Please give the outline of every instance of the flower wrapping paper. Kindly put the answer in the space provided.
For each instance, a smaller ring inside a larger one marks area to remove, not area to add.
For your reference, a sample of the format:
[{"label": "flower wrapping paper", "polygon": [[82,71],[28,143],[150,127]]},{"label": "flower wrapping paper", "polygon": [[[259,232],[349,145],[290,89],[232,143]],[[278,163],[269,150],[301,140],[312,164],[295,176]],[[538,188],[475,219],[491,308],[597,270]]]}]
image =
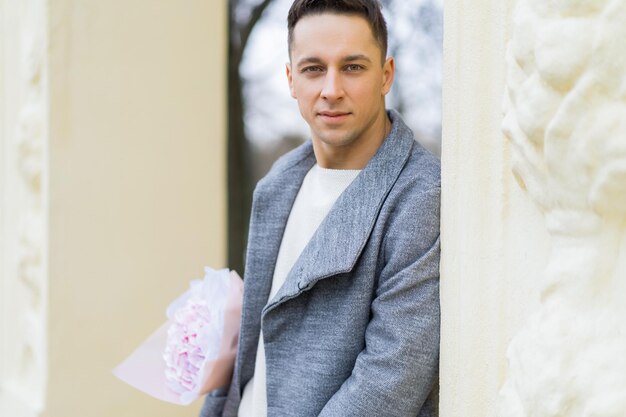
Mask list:
[{"label": "flower wrapping paper", "polygon": [[204,279],[191,281],[189,290],[173,301],[166,310],[167,321],[151,335],[127,358],[113,370],[113,374],[130,385],[158,399],[180,405],[188,405],[204,394],[228,384],[232,375],[238,340],[242,306],[243,282],[235,271],[206,269]]}]

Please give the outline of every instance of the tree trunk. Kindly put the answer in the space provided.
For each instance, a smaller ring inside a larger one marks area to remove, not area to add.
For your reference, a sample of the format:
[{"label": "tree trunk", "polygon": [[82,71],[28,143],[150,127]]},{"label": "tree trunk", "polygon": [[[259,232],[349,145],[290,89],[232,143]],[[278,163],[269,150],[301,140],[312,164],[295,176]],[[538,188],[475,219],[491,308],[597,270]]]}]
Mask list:
[{"label": "tree trunk", "polygon": [[230,268],[236,270],[243,276],[245,261],[245,253],[249,215],[251,207],[251,197],[249,149],[244,126],[244,108],[242,90],[242,83],[239,73],[240,60],[234,58],[242,55],[237,51],[233,50],[233,46],[231,41],[228,81],[228,240],[228,263]]},{"label": "tree trunk", "polygon": [[249,20],[240,26],[235,20],[235,14],[236,0],[230,0],[229,5],[229,43],[228,50],[229,54],[228,75],[228,119],[227,123],[228,139],[228,264],[230,269],[235,269],[243,278],[245,262],[245,252],[247,245],[247,238],[252,196],[250,149],[245,132],[244,121],[245,109],[243,95],[243,83],[239,72],[239,68],[243,57],[243,52],[253,29],[272,0],[263,0],[253,8]]}]

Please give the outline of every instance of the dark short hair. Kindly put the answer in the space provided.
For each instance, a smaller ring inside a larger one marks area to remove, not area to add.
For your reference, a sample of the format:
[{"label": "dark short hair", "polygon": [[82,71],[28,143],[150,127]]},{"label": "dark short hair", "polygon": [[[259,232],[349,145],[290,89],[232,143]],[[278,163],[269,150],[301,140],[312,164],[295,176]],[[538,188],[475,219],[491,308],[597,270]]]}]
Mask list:
[{"label": "dark short hair", "polygon": [[387,29],[385,20],[382,13],[380,1],[376,0],[295,0],[290,8],[287,19],[288,23],[288,43],[289,53],[290,57],[293,43],[293,32],[297,22],[305,16],[326,13],[330,13],[361,16],[368,22],[373,34],[381,49],[383,62],[387,53]]}]

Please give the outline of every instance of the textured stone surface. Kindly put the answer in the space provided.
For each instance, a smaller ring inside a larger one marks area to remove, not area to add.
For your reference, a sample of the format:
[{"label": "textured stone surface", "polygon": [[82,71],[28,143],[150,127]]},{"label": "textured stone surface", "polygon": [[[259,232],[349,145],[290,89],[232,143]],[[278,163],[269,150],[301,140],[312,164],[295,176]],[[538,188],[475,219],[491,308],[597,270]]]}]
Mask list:
[{"label": "textured stone surface", "polygon": [[21,2],[4,1],[0,8],[3,22],[1,35],[3,56],[1,78],[4,87],[0,90],[2,130],[0,140],[3,158],[0,168],[2,181],[0,197],[2,216],[1,238],[2,258],[0,276],[2,291],[0,318],[2,336],[0,387],[2,394],[0,413],[17,417],[33,415],[44,408],[47,370],[47,275],[45,266],[47,258],[47,198],[46,194],[47,122],[48,110],[46,45],[47,41],[46,2],[39,0],[26,0]]},{"label": "textured stone surface", "polygon": [[507,55],[508,71],[503,130],[513,145],[514,172],[520,184],[541,209],[552,241],[549,263],[542,277],[527,277],[536,281],[541,300],[539,306],[513,340],[508,349],[509,370],[499,401],[498,414],[504,417],[548,417],[591,416],[614,417],[626,415],[626,241],[626,47],[626,3],[620,0],[573,0],[567,1],[519,0],[514,15],[514,28]]}]

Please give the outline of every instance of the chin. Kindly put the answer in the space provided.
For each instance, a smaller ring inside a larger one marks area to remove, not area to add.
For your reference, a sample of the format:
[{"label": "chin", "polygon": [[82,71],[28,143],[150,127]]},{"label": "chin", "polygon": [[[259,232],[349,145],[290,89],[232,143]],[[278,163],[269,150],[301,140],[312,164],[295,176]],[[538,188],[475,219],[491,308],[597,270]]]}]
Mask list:
[{"label": "chin", "polygon": [[349,135],[327,135],[321,136],[320,134],[317,139],[322,143],[328,146],[334,146],[336,147],[347,146],[353,143],[354,139]]}]

